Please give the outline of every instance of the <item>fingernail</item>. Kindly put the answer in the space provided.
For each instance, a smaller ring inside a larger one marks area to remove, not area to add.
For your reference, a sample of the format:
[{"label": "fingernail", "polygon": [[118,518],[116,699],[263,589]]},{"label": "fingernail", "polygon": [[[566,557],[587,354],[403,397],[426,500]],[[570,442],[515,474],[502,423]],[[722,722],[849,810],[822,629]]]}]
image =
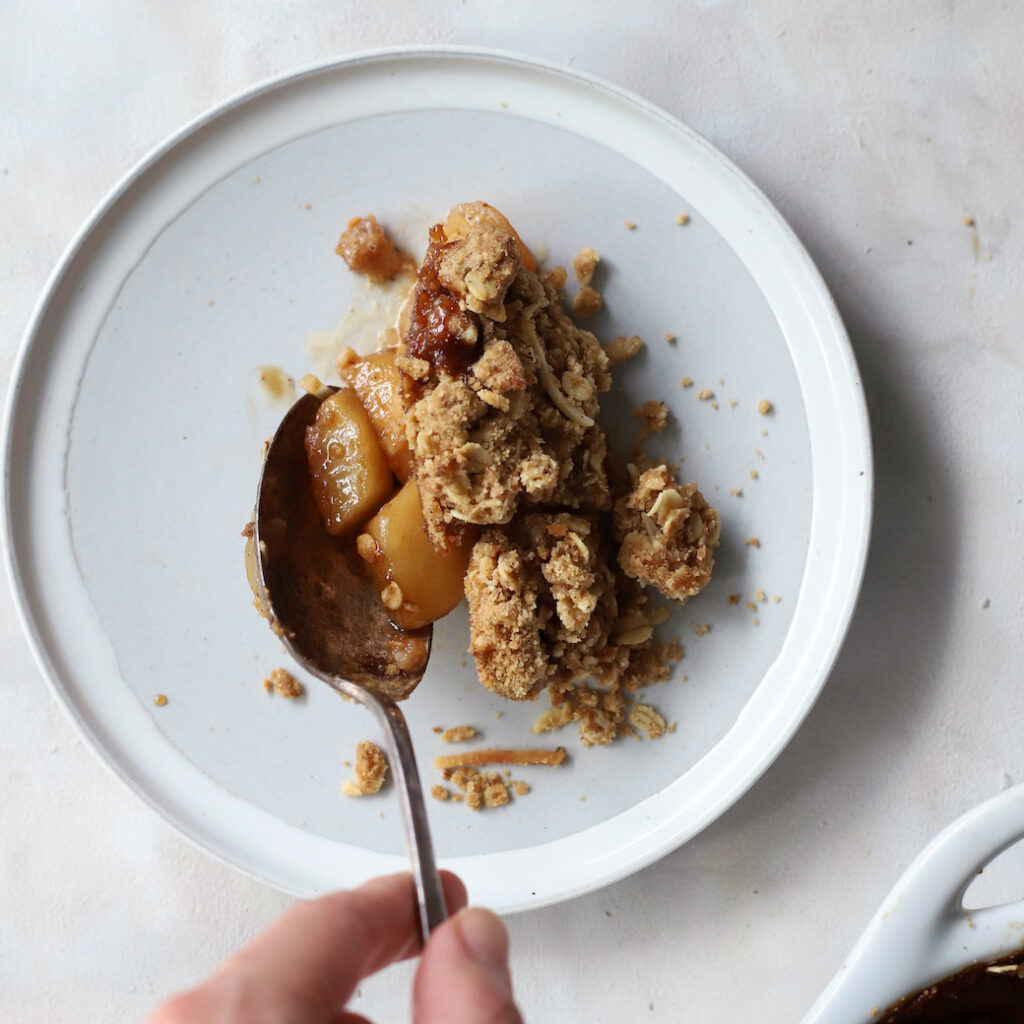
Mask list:
[{"label": "fingernail", "polygon": [[508,934],[506,928],[498,917],[489,911],[479,908],[468,908],[459,912],[457,918],[463,940],[471,956],[479,963],[489,968],[505,969],[508,956]]}]

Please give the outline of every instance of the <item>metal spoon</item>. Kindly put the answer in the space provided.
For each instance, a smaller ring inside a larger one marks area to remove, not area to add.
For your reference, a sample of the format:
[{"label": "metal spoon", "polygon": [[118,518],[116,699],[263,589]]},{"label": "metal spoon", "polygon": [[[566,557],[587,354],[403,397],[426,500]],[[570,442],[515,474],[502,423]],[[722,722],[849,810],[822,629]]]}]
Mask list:
[{"label": "metal spoon", "polygon": [[270,625],[299,664],[338,692],[370,708],[384,733],[397,789],[418,898],[423,941],[447,916],[445,900],[434,857],[420,779],[408,726],[396,702],[409,696],[422,677],[429,654],[433,628],[402,632],[390,622],[371,581],[361,572],[352,540],[329,535],[314,499],[304,444],[304,432],[316,415],[322,396],[304,395],[287,412],[267,450],[258,491],[254,521],[254,576]]}]

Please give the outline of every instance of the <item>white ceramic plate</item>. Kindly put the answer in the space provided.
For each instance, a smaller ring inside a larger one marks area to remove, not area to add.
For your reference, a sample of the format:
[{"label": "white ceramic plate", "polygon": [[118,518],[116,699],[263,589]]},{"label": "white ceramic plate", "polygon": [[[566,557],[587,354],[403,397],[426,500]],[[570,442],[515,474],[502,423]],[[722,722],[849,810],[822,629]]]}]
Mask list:
[{"label": "white ceramic plate", "polygon": [[[724,538],[714,582],[664,629],[684,639],[686,679],[649,688],[646,697],[679,727],[663,740],[584,750],[570,734],[542,738],[567,744],[572,758],[559,770],[523,770],[533,792],[501,810],[474,814],[463,806],[430,802],[439,858],[466,878],[474,898],[507,911],[542,905],[597,888],[654,860],[698,832],[738,798],[777,755],[807,713],[833,663],[856,601],[869,529],[871,486],[869,434],[858,374],[840,321],[816,270],[790,230],[755,187],[699,136],[640,99],[573,71],[494,53],[430,50],[374,53],[316,67],[254,89],[182,130],[122,181],[73,242],[36,311],[21,353],[6,420],[5,523],[9,563],[26,629],[51,688],[95,750],[135,791],[196,843],[240,869],[283,889],[307,895],[406,865],[394,798],[355,800],[338,795],[356,741],[373,733],[370,718],[315,683],[298,703],[266,697],[260,681],[287,657],[250,606],[239,534],[253,504],[260,448],[288,404],[269,400],[259,382],[260,365],[280,365],[296,377],[311,368],[310,337],[336,326],[354,306],[372,311],[372,293],[331,251],[348,217],[372,211],[415,253],[423,249],[426,227],[456,201],[483,198],[499,206],[552,265],[590,244],[603,254],[605,310],[587,325],[607,341],[624,332],[647,338],[646,352],[620,370],[607,410],[615,444],[629,445],[632,406],[649,397],[667,400],[676,422],[658,444],[723,512]],[[428,786],[440,744],[431,727],[474,723],[488,744],[523,745],[541,706],[505,704],[481,689],[466,658],[466,615],[460,611],[438,626],[429,674],[406,707]],[[775,405],[770,417],[755,412],[762,397]],[[713,389],[717,407],[695,393]]]}]

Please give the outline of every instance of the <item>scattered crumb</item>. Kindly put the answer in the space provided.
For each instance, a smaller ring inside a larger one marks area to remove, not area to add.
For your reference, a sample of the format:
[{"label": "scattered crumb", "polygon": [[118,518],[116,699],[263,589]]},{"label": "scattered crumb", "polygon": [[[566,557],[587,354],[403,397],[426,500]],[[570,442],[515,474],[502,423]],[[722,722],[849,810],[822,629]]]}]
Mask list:
[{"label": "scattered crumb", "polygon": [[763,436],[768,436],[768,432],[767,429],[762,429],[760,432],[762,437]]},{"label": "scattered crumb", "polygon": [[676,335],[673,333],[665,333],[664,338],[665,342],[671,344],[676,341]]},{"label": "scattered crumb", "polygon": [[760,541],[756,536],[752,536],[744,541],[745,545],[754,547],[759,549],[760,545]]},{"label": "scattered crumb", "polygon": [[161,707],[166,706],[168,702],[167,696],[161,693],[157,693],[154,697],[153,701],[156,706]]},{"label": "scattered crumb", "polygon": [[682,646],[677,638],[671,641],[666,648],[665,653],[666,658],[671,661],[681,661],[684,656],[684,651]]},{"label": "scattered crumb", "polygon": [[676,224],[680,226],[685,226],[690,220],[690,216],[686,213],[680,213],[676,218]]},{"label": "scattered crumb", "polygon": [[303,685],[289,672],[283,668],[274,668],[263,682],[263,687],[266,692],[274,692],[278,697],[293,699],[300,697],[304,691]]},{"label": "scattered crumb", "polygon": [[504,100],[500,100],[498,105],[503,108],[507,108],[508,107],[508,103]]},{"label": "scattered crumb", "polygon": [[714,410],[717,410],[719,407],[719,403],[717,402],[712,402],[711,405]]},{"label": "scattered crumb", "polygon": [[640,445],[654,433],[661,433],[666,429],[668,421],[668,409],[666,403],[654,400],[647,400],[633,410],[634,417],[642,422],[635,444]]},{"label": "scattered crumb", "polygon": [[355,780],[346,781],[342,787],[342,792],[349,796],[373,795],[379,792],[385,781],[388,769],[388,762],[382,750],[372,741],[361,741],[357,744],[354,770]]},{"label": "scattered crumb", "polygon": [[[492,808],[509,804],[511,795],[510,785],[519,796],[529,791],[529,786],[522,790],[513,783],[506,783],[498,773],[484,773],[472,768],[459,768],[452,773],[451,780],[460,791],[450,795],[455,802],[463,801],[471,810],[478,811],[485,807]],[[436,786],[431,790],[444,790],[442,786]]]},{"label": "scattered crumb", "polygon": [[761,450],[754,448],[754,455],[763,460],[765,457]]},{"label": "scattered crumb", "polygon": [[573,260],[573,270],[579,284],[584,287],[590,286],[597,266],[600,261],[600,255],[592,248],[588,247],[581,250]]},{"label": "scattered crumb", "polygon": [[728,603],[734,606],[738,604],[742,596],[738,593],[729,595],[728,599]]},{"label": "scattered crumb", "polygon": [[431,787],[430,793],[433,798],[440,801],[448,801],[452,794],[447,788],[439,784],[436,784]]},{"label": "scattered crumb", "polygon": [[965,216],[962,221],[963,225],[969,227],[975,227],[975,222],[973,218],[969,216]]},{"label": "scattered crumb", "polygon": [[697,393],[698,400],[702,401],[706,401],[714,398],[714,392],[708,389],[700,389]]},{"label": "scattered crumb", "polygon": [[683,388],[688,388],[693,386],[693,381],[691,377],[686,376],[681,379],[680,383]]},{"label": "scattered crumb", "polygon": [[474,727],[467,725],[460,725],[445,730],[441,735],[442,741],[448,743],[465,741],[474,737],[477,735],[477,731]]},{"label": "scattered crumb", "polygon": [[723,386],[724,388],[724,378],[720,377],[719,376],[718,381],[719,386]]},{"label": "scattered crumb", "polygon": [[588,317],[597,313],[603,307],[603,300],[600,292],[588,285],[581,288],[574,298],[572,305],[573,313],[579,317]]},{"label": "scattered crumb", "polygon": [[712,630],[712,626],[709,622],[704,624],[699,624],[695,625],[695,631],[697,636],[704,636]]},{"label": "scattered crumb", "polygon": [[773,410],[773,404],[766,399],[759,400],[757,407],[757,411],[762,415],[769,415]]},{"label": "scattered crumb", "polygon": [[756,616],[752,621],[753,626],[758,626],[759,624],[759,620]]},{"label": "scattered crumb", "polygon": [[751,479],[759,479],[759,474],[755,469],[751,469],[749,472]]},{"label": "scattered crumb", "polygon": [[759,588],[755,593],[755,597],[758,601],[762,602],[766,601],[766,595],[763,589]]},{"label": "scattered crumb", "polygon": [[731,488],[729,491],[730,495],[737,497],[743,497],[743,492],[742,488]]},{"label": "scattered crumb", "polygon": [[781,595],[775,594],[772,599],[774,603],[780,603],[782,599]]},{"label": "scattered crumb", "polygon": [[301,207],[305,210],[311,210],[311,204],[307,202],[308,203],[303,203],[303,207]]},{"label": "scattered crumb", "polygon": [[445,731],[442,726],[434,726],[432,730],[435,733],[440,734]]},{"label": "scattered crumb", "polygon": [[631,231],[636,228],[636,223],[628,219],[623,221],[624,226]]},{"label": "scattered crumb", "polygon": [[639,336],[619,337],[603,348],[611,366],[616,366],[635,356],[644,346],[643,340]]},{"label": "scattered crumb", "polygon": [[755,602],[751,601],[745,602],[745,606],[748,610],[753,611],[757,611],[757,606]]},{"label": "scattered crumb", "polygon": [[502,717],[503,713],[504,712],[498,711],[497,711],[493,713],[493,717],[496,719],[500,719]]},{"label": "scattered crumb", "polygon": [[255,184],[257,184],[261,183],[261,179],[260,176],[255,176],[253,180]]},{"label": "scattered crumb", "polygon": [[515,780],[510,783],[517,797],[527,795],[530,791],[530,787],[526,782],[519,780]]},{"label": "scattered crumb", "polygon": [[658,739],[666,733],[666,724],[662,716],[650,706],[642,704],[635,704],[629,711],[629,720],[634,729],[645,732],[649,740]]},{"label": "scattered crumb", "polygon": [[730,409],[735,408],[738,403],[737,400],[733,399],[729,399],[728,401]]}]

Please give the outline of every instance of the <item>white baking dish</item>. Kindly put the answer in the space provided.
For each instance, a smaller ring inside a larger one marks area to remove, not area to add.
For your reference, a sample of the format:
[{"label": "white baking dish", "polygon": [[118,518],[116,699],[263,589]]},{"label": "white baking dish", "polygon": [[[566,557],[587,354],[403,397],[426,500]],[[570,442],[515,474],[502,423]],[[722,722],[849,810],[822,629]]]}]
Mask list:
[{"label": "white baking dish", "polygon": [[802,1024],[867,1024],[895,1001],[965,967],[1018,951],[1024,942],[1024,900],[972,911],[964,907],[964,896],[971,883],[993,859],[1024,836],[1024,786],[1016,786],[973,809],[941,832],[920,854],[896,884],[831,982],[804,1018]]}]

